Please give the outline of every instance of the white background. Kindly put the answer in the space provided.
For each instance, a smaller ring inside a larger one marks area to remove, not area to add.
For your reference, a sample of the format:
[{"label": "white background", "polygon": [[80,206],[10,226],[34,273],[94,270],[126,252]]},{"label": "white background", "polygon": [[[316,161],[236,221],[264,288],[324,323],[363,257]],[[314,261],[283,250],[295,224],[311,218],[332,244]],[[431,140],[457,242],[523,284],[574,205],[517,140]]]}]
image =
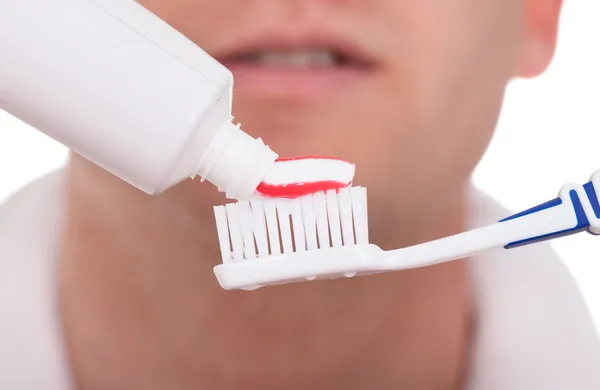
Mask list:
[{"label": "white background", "polygon": [[[497,134],[486,156],[476,171],[475,180],[480,187],[489,192],[511,209],[521,210],[555,197],[563,184],[570,181],[585,182],[594,171],[600,168],[600,0],[573,0],[566,2],[557,58],[547,74],[533,81],[518,81],[511,84]],[[60,166],[66,158],[65,149],[5,113],[0,112],[0,201],[20,187],[43,174]],[[600,238],[581,234],[556,240],[553,245],[565,259],[579,283],[596,320],[600,325]]]}]

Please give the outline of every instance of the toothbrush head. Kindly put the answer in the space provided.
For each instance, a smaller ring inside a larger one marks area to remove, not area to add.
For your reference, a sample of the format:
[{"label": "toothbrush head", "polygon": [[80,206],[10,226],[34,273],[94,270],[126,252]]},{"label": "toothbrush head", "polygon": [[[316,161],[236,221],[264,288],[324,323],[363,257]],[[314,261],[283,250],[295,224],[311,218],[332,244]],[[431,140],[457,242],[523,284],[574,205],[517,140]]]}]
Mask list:
[{"label": "toothbrush head", "polygon": [[215,273],[222,288],[251,290],[264,286],[314,279],[325,276],[330,278],[355,276],[353,270],[366,262],[369,245],[366,188],[362,187],[352,187],[311,194],[294,199],[273,199],[263,198],[217,206],[214,210],[223,263],[216,266]]}]

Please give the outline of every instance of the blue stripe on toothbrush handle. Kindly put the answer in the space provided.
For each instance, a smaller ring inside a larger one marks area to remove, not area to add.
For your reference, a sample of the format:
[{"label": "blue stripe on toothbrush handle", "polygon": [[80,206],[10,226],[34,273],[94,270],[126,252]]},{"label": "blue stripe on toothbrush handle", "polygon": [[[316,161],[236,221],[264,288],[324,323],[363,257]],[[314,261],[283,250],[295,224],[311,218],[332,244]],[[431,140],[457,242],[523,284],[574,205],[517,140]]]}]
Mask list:
[{"label": "blue stripe on toothbrush handle", "polygon": [[[569,193],[571,199],[573,203],[574,210],[577,218],[577,224],[573,228],[553,233],[509,243],[505,247],[505,249],[510,249],[531,244],[562,237],[584,231],[588,229],[590,225],[576,190],[571,190]],[[534,208],[523,213],[519,216],[517,218],[556,206],[562,204],[562,200],[559,197],[560,203],[555,200],[550,202],[553,205],[544,207],[543,205],[537,206],[542,208]],[[515,218],[510,217],[500,222],[501,222]]]},{"label": "blue stripe on toothbrush handle", "polygon": [[590,181],[583,186],[590,201],[593,209],[596,216],[596,218],[600,218],[600,202],[597,194],[594,187],[594,183]]},{"label": "blue stripe on toothbrush handle", "polygon": [[529,209],[501,220],[498,222],[503,222],[515,219],[541,211],[549,209],[560,205],[563,203],[561,198],[557,198]]},{"label": "blue stripe on toothbrush handle", "polygon": [[[595,233],[591,230],[590,218],[594,219],[593,215],[587,216],[578,193],[575,189],[571,189],[568,193],[572,203],[577,222],[575,227],[553,233],[509,243],[505,248],[508,249],[561,237],[581,232],[587,230],[592,234]],[[545,210],[562,205],[563,201],[560,197],[530,209],[501,220],[503,222],[519,218]],[[588,199],[596,218],[595,225],[600,218],[600,202],[592,181],[591,181],[582,186]]]}]

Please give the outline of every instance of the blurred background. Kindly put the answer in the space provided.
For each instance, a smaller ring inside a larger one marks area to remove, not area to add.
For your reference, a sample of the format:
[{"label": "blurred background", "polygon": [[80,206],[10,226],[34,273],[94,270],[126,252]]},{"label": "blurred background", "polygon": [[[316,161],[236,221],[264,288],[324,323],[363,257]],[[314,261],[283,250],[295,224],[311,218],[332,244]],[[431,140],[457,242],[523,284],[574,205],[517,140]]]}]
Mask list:
[{"label": "blurred background", "polygon": [[[557,58],[547,74],[537,80],[517,81],[511,84],[497,133],[489,150],[474,174],[475,184],[491,194],[510,209],[521,210],[555,197],[563,183],[571,181],[584,183],[595,170],[600,169],[600,54],[598,42],[600,35],[600,1],[588,0],[566,0]],[[0,110],[0,202],[27,183],[62,165],[67,155],[65,148]],[[600,326],[600,237],[577,235],[556,240],[553,245],[571,269],[589,304],[596,322]]]}]

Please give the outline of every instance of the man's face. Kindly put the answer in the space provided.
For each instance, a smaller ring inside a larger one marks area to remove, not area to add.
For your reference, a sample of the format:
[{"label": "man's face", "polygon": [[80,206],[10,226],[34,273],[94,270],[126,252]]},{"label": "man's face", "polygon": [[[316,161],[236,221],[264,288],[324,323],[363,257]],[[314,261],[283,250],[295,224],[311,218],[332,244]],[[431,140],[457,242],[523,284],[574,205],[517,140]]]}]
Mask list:
[{"label": "man's face", "polygon": [[[380,199],[408,185],[416,191],[415,199],[425,199],[422,195],[444,188],[445,183],[465,181],[484,151],[497,119],[506,82],[515,74],[523,25],[523,0],[326,0],[318,1],[246,0],[139,0],[142,4],[161,17],[231,69],[234,75],[234,114],[246,132],[260,137],[283,157],[312,154],[333,155],[357,163],[356,183],[369,186],[370,199]],[[302,49],[313,54],[298,54]]]}]

